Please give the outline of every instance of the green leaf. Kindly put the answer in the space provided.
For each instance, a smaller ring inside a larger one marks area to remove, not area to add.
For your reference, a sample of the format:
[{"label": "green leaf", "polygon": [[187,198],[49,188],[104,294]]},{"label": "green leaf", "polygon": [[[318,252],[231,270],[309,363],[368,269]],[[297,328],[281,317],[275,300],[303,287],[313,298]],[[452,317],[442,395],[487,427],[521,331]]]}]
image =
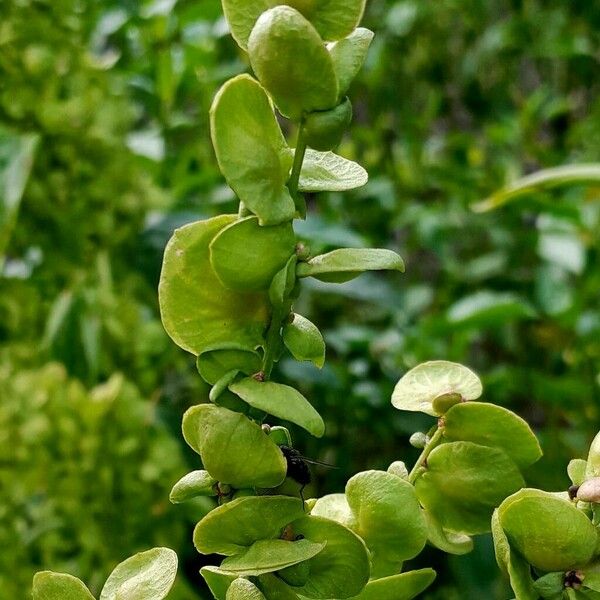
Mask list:
[{"label": "green leaf", "polygon": [[538,579],[534,583],[534,588],[542,598],[548,598],[561,597],[564,590],[564,573],[550,573]]},{"label": "green leaf", "polygon": [[224,574],[218,567],[211,566],[201,567],[200,572],[211,592],[216,600],[226,600],[227,591],[231,584],[237,577],[237,575]]},{"label": "green leaf", "polygon": [[348,37],[329,45],[329,50],[337,77],[339,86],[339,92],[340,98],[344,96],[364,63],[371,43],[374,37],[374,33],[368,29],[359,27],[351,33]]},{"label": "green leaf", "polygon": [[589,164],[569,165],[542,170],[522,178],[497,192],[485,200],[475,204],[471,208],[477,212],[486,212],[500,207],[509,202],[542,190],[566,185],[589,184],[600,184],[600,164],[596,163]]},{"label": "green leaf", "polygon": [[268,600],[298,600],[298,597],[287,584],[278,577],[271,574],[260,575],[258,579],[259,583],[258,584],[260,588]]},{"label": "green leaf", "polygon": [[301,534],[308,540],[327,544],[323,550],[309,561],[310,571],[310,577],[305,585],[293,589],[299,595],[314,599],[329,598],[345,599],[356,595],[363,589],[369,578],[370,568],[367,550],[362,539],[345,527],[333,521],[313,516],[306,516],[292,523],[292,529],[296,535]]},{"label": "green leaf", "polygon": [[247,375],[252,375],[260,371],[262,363],[260,355],[256,352],[232,349],[223,349],[206,352],[200,355],[197,360],[197,367],[200,374],[205,381],[211,385],[215,385],[225,374],[233,370],[237,370]]},{"label": "green leaf", "polygon": [[161,600],[167,596],[175,580],[177,572],[177,554],[168,548],[155,548],[147,551],[138,553],[119,564],[112,572],[108,578],[101,592],[100,600]]},{"label": "green leaf", "polygon": [[[243,415],[215,405],[203,404],[190,408],[183,416],[183,434],[186,441],[201,457],[204,466],[211,476],[220,482],[228,484],[236,488],[259,487],[269,488],[278,486],[284,480],[287,468],[286,460],[280,450],[258,425]],[[252,448],[252,452],[248,453],[248,448]]]},{"label": "green leaf", "polygon": [[526,468],[541,458],[542,452],[538,440],[526,422],[511,411],[499,406],[477,402],[469,402],[456,405],[445,414],[444,437],[451,441],[469,441],[485,446],[501,448],[511,457],[520,468]]},{"label": "green leaf", "polygon": [[215,484],[218,482],[206,471],[202,470],[197,470],[189,473],[180,479],[172,488],[169,498],[171,502],[175,504],[182,503],[194,498],[201,496],[216,496]]},{"label": "green leaf", "polygon": [[292,156],[275,116],[271,103],[265,91],[259,83],[248,75],[240,75],[227,82],[216,95],[211,111],[211,134],[219,166],[228,183],[248,209],[257,215],[261,225],[273,225],[292,220],[295,213],[295,204],[286,186],[291,166]]},{"label": "green leaf", "polygon": [[269,322],[268,300],[264,294],[241,294],[225,289],[213,271],[209,259],[209,244],[223,228],[236,221],[237,216],[223,215],[207,220],[193,223],[176,230],[166,248],[159,287],[159,297],[162,321],[167,332],[176,344],[195,355],[211,350],[225,347],[232,349],[252,351],[264,343],[263,334]]},{"label": "green leaf", "polygon": [[428,530],[428,540],[431,545],[449,554],[460,555],[468,554],[473,550],[474,544],[472,538],[466,535],[445,530],[437,520],[431,515],[427,511],[423,511],[426,519]]},{"label": "green leaf", "polygon": [[397,563],[396,572],[404,561],[415,557],[422,551],[426,543],[428,534],[426,521],[417,499],[413,485],[388,472],[371,470],[357,474],[348,481],[345,491],[348,503],[354,515],[354,523],[352,528],[365,542],[371,553],[372,562],[374,566],[382,560],[387,563]]},{"label": "green leaf", "polygon": [[304,113],[330,109],[337,104],[338,86],[332,60],[317,31],[297,10],[288,6],[278,6],[263,13],[258,19],[248,40],[248,49],[251,65],[259,80],[273,98],[280,112],[290,119],[299,120]]},{"label": "green leaf", "polygon": [[293,314],[291,322],[286,323],[283,329],[283,339],[286,346],[296,360],[303,361],[311,361],[319,368],[323,367],[325,359],[325,343],[321,333],[317,327],[310,321],[304,317],[298,314]]},{"label": "green leaf", "polygon": [[[209,397],[210,401],[220,405],[219,399],[227,390],[229,386],[239,375],[239,371],[235,369],[228,372],[221,377],[214,385],[211,389],[209,393]],[[246,412],[242,410],[241,412]]]},{"label": "green leaf", "polygon": [[520,297],[510,292],[504,293],[482,290],[459,300],[450,307],[447,314],[448,321],[452,324],[468,327],[492,326],[515,320],[528,319],[536,317],[536,311],[530,304]]},{"label": "green leaf", "polygon": [[16,222],[22,197],[32,166],[39,139],[36,135],[20,135],[12,133],[2,128],[0,132],[0,272],[3,265],[3,256]]},{"label": "green leaf", "polygon": [[283,308],[292,292],[296,283],[296,273],[297,255],[293,254],[289,259],[285,266],[274,276],[269,289],[269,298],[273,306],[277,308]]},{"label": "green leaf", "polygon": [[315,257],[307,262],[298,264],[297,273],[299,277],[306,277],[311,276],[326,282],[342,283],[355,278],[365,271],[384,270],[396,270],[404,273],[404,263],[401,257],[391,250],[379,249],[355,249],[347,248],[335,250],[326,254]]},{"label": "green leaf", "polygon": [[588,455],[585,476],[586,479],[594,477],[600,477],[600,431],[595,437],[591,444],[590,449]]},{"label": "green leaf", "polygon": [[[361,20],[366,0],[322,0],[315,2],[308,0],[287,0],[285,3],[301,12],[314,26],[324,40],[332,41],[342,39],[351,33]],[[259,16],[267,9],[282,3],[278,0],[254,0],[250,2],[246,0],[222,0],[223,8],[233,36],[236,41],[243,49],[247,49],[249,37]]]},{"label": "green leaf", "polygon": [[499,522],[511,545],[534,567],[545,572],[566,571],[586,565],[593,558],[598,542],[598,535],[596,529],[582,511],[578,510],[570,501],[561,499],[551,493],[529,489],[523,489],[504,501],[499,508]]},{"label": "green leaf", "polygon": [[260,226],[257,217],[251,216],[230,224],[220,231],[210,243],[210,262],[218,278],[226,288],[241,292],[252,292],[268,290],[273,278],[286,264],[295,251],[296,239],[291,222],[273,226]]},{"label": "green leaf", "polygon": [[535,590],[530,568],[524,559],[518,553],[513,551],[500,523],[498,509],[496,509],[492,515],[491,528],[493,536],[494,548],[497,562],[501,570],[509,577],[512,588],[516,596],[516,600],[538,600],[538,595]]},{"label": "green leaf", "polygon": [[239,578],[233,581],[227,591],[226,600],[266,600],[265,597],[259,589],[252,583],[246,579]]},{"label": "green leaf", "polygon": [[524,486],[524,481],[515,463],[500,449],[482,446],[469,442],[451,442],[439,446],[432,451],[427,460],[427,469],[417,480],[415,486],[418,498],[422,505],[444,528],[456,533],[471,535],[485,533],[490,530],[490,520],[494,509],[508,496]]},{"label": "green leaf", "polygon": [[423,592],[435,580],[436,574],[433,569],[426,568],[420,570],[412,571],[375,580],[369,582],[361,594],[352,599],[354,600],[411,600]]},{"label": "green leaf", "polygon": [[298,187],[300,192],[345,191],[364,186],[368,181],[368,174],[364,168],[357,163],[342,157],[332,152],[319,152],[312,149],[307,149],[303,164]]},{"label": "green leaf", "polygon": [[267,539],[278,538],[284,528],[304,514],[302,502],[296,498],[281,496],[249,496],[237,499],[216,508],[205,516],[197,525],[194,531],[194,543],[198,551],[203,554],[216,554],[233,555],[244,551],[257,541]]},{"label": "green leaf", "polygon": [[259,540],[242,553],[231,556],[223,561],[220,567],[222,571],[234,573],[240,576],[256,576],[277,571],[310,559],[323,550],[325,543],[317,543],[304,539],[296,541],[289,541],[281,539],[271,539],[269,540]]},{"label": "green leaf", "polygon": [[311,511],[311,515],[322,517],[335,521],[353,530],[355,529],[355,519],[345,494],[341,493],[327,495],[317,499],[314,506]]},{"label": "green leaf", "polygon": [[569,462],[567,469],[567,473],[573,485],[580,486],[585,480],[585,476],[587,465],[587,461],[582,459],[574,459]]},{"label": "green leaf", "polygon": [[67,574],[44,571],[35,574],[33,581],[33,600],[94,600],[94,598],[82,581],[77,578]]},{"label": "green leaf", "polygon": [[329,151],[334,149],[341,143],[343,136],[352,120],[352,105],[347,97],[340,104],[328,110],[314,112],[307,114],[304,120],[304,134],[306,143],[309,147],[319,151]]},{"label": "green leaf", "polygon": [[451,394],[458,394],[465,400],[476,400],[482,393],[482,384],[476,374],[466,367],[457,363],[445,361],[430,361],[419,365],[406,373],[397,384],[392,395],[392,403],[395,408],[401,410],[422,412],[434,416],[442,416],[433,407],[434,400],[441,396]]},{"label": "green leaf", "polygon": [[325,428],[324,422],[319,414],[303,395],[292,387],[268,381],[261,382],[253,378],[246,378],[230,385],[230,390],[236,394],[251,406],[279,418],[295,423],[316,437],[320,437],[324,434]]}]

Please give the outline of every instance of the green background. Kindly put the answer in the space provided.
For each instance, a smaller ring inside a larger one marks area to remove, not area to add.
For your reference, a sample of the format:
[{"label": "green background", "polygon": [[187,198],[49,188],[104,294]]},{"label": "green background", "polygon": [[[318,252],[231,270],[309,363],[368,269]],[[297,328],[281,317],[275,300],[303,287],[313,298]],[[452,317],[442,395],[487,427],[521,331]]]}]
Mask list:
[{"label": "green background", "polygon": [[[0,0],[0,257],[0,438],[0,549],[0,588],[7,598],[27,598],[33,572],[47,568],[79,575],[95,593],[115,564],[138,550],[162,544],[177,550],[182,568],[173,600],[205,598],[197,570],[212,559],[194,553],[190,529],[210,505],[171,506],[167,499],[172,483],[199,463],[180,438],[180,418],[186,407],[206,400],[208,391],[196,373],[193,358],[178,350],[165,334],[158,318],[156,288],[164,245],[175,226],[235,209],[236,201],[219,173],[209,137],[207,113],[217,88],[228,78],[247,69],[247,59],[228,35],[218,0],[97,0]],[[294,428],[295,444],[304,455],[340,467],[334,471],[316,467],[308,496],[342,490],[346,480],[358,471],[417,457],[407,440],[411,432],[430,426],[427,417],[394,411],[389,401],[395,382],[406,370],[427,359],[463,361],[483,376],[484,398],[515,410],[530,422],[539,436],[546,456],[526,475],[533,486],[563,491],[568,484],[565,469],[570,457],[582,457],[600,424],[600,189],[576,187],[534,194],[489,214],[474,214],[470,205],[518,177],[544,167],[600,160],[600,5],[586,0],[444,0],[370,0],[364,24],[377,33],[366,66],[350,91],[355,119],[338,152],[363,164],[370,173],[369,185],[352,193],[309,195],[309,219],[296,228],[315,253],[342,245],[388,247],[399,251],[407,262],[407,274],[367,275],[339,287],[307,281],[296,309],[323,329],[328,349],[324,370],[283,359],[274,378],[297,386],[326,418],[327,434],[319,441]],[[435,566],[439,578],[424,599],[506,599],[511,595],[497,573],[489,537],[482,536],[470,556],[449,559],[429,549],[410,566]]]}]

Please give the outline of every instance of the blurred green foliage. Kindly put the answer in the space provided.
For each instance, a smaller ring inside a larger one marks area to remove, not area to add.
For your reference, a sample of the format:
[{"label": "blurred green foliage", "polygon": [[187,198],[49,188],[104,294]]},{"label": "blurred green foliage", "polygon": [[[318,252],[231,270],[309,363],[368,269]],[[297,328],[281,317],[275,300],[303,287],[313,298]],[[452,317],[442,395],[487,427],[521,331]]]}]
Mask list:
[{"label": "blurred green foliage", "polygon": [[[600,189],[589,185],[535,193],[490,213],[476,214],[469,207],[517,177],[544,167],[600,160],[600,6],[590,1],[527,0],[458,1],[370,0],[364,24],[377,34],[362,76],[349,92],[356,111],[351,133],[338,152],[365,165],[372,179],[354,194],[311,196],[311,217],[300,229],[314,253],[339,245],[391,247],[406,258],[408,272],[403,277],[368,276],[334,288],[308,283],[296,309],[324,329],[329,355],[324,371],[282,360],[278,377],[289,380],[311,399],[327,421],[327,437],[315,442],[294,429],[295,441],[306,456],[336,464],[340,470],[315,469],[315,493],[337,492],[352,473],[414,456],[406,434],[430,424],[425,417],[392,414],[389,399],[396,379],[420,361],[439,358],[466,363],[483,375],[486,398],[520,412],[539,433],[546,456],[529,474],[530,483],[545,489],[565,489],[568,458],[582,455],[600,424]],[[225,79],[245,68],[246,59],[226,34],[218,0],[0,0],[0,172],[14,164],[14,144],[37,139],[31,173],[8,226],[7,195],[0,175],[0,252],[5,256],[0,279],[0,411],[3,436],[0,534],[16,552],[2,557],[0,583],[20,599],[34,569],[60,567],[93,583],[102,580],[114,563],[159,541],[184,554],[192,550],[186,517],[166,506],[168,489],[185,468],[178,423],[183,408],[206,397],[190,357],[176,351],[158,322],[155,288],[164,244],[175,226],[234,207],[233,195],[219,176],[209,139],[208,111],[214,92]],[[482,537],[473,554],[435,565],[443,573],[427,598],[508,598],[492,558],[490,540]],[[102,413],[97,406],[98,384],[115,385],[114,371],[125,372],[127,381]],[[125,438],[140,445],[122,454]],[[422,560],[430,563],[442,560],[434,551]],[[183,569],[193,579],[199,564]]]}]

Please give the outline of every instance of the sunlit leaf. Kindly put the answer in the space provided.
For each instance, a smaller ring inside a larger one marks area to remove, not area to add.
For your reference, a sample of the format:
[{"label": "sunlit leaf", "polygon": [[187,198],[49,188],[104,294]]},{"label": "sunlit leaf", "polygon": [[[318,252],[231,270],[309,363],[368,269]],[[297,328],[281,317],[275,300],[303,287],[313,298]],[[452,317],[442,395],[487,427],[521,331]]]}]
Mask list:
[{"label": "sunlit leaf", "polygon": [[324,434],[325,426],[320,415],[302,394],[292,387],[268,381],[262,382],[252,378],[246,378],[230,385],[230,390],[236,394],[251,406],[280,418],[294,423],[302,427],[316,437],[320,437]]},{"label": "sunlit leaf", "polygon": [[118,565],[109,576],[101,592],[100,600],[161,600],[167,596],[175,580],[177,572],[177,554],[168,548],[155,548],[144,552],[138,553]]},{"label": "sunlit leaf", "polygon": [[366,58],[369,48],[375,34],[368,29],[359,27],[347,37],[329,45],[329,51],[331,55],[338,80],[340,97],[345,95],[352,82],[360,70]]},{"label": "sunlit leaf", "polygon": [[[220,482],[229,484],[236,488],[259,487],[275,487],[281,483],[285,477],[287,464],[281,451],[259,426],[244,415],[215,405],[203,404],[188,409],[183,418],[183,434],[186,441],[201,457],[204,466],[211,476]],[[253,448],[252,452],[248,453],[248,448]]]},{"label": "sunlit leaf", "polygon": [[407,372],[397,383],[392,396],[392,405],[400,410],[423,412],[433,416],[441,416],[433,407],[433,401],[443,395],[456,394],[465,400],[476,400],[482,393],[482,385],[477,375],[463,365],[447,361],[431,361],[421,364]]},{"label": "sunlit leaf", "polygon": [[182,503],[199,496],[216,496],[215,484],[218,482],[206,471],[202,470],[197,470],[189,473],[180,479],[173,487],[170,493],[169,498],[172,503]]},{"label": "sunlit leaf", "polygon": [[254,0],[250,2],[246,0],[222,0],[224,12],[231,29],[232,36],[243,49],[247,48],[250,34],[259,16],[268,9],[281,4],[286,4],[300,11],[314,26],[324,40],[331,41],[342,39],[350,34],[361,20],[366,0],[322,0],[315,2],[304,0],[288,0],[284,2],[277,0]]},{"label": "sunlit leaf", "polygon": [[270,225],[290,221],[296,212],[294,202],[285,184],[288,179],[292,156],[276,119],[269,98],[260,84],[248,75],[241,75],[228,81],[216,96],[211,109],[211,134],[219,166],[229,184],[247,208],[258,216],[261,225]]},{"label": "sunlit leaf", "polygon": [[176,230],[165,251],[159,290],[160,309],[164,327],[175,343],[195,355],[224,346],[252,351],[263,343],[263,333],[268,323],[269,313],[267,297],[262,294],[243,294],[230,291],[222,285],[212,269],[209,256],[209,244],[222,229],[237,220],[235,216],[224,215],[207,220],[193,223]]},{"label": "sunlit leaf", "polygon": [[332,152],[320,152],[308,148],[304,159],[298,187],[301,192],[344,191],[364,186],[368,181],[368,175],[365,169],[357,163],[344,158]]},{"label": "sunlit leaf", "polygon": [[44,571],[36,573],[33,580],[33,600],[95,600],[91,593],[82,581],[77,578],[67,574]]},{"label": "sunlit leaf", "polygon": [[262,85],[267,89],[281,113],[286,117],[296,120],[300,119],[303,113],[329,109],[337,105],[338,86],[332,60],[317,31],[297,10],[288,6],[278,6],[263,13],[258,19],[248,41],[248,51],[252,67]]},{"label": "sunlit leaf", "polygon": [[452,532],[473,535],[488,532],[493,511],[506,497],[523,487],[524,481],[515,463],[500,449],[482,446],[469,442],[451,442],[439,446],[432,451],[427,460],[427,469],[417,480],[415,486],[419,500],[426,510],[446,529]]},{"label": "sunlit leaf", "polygon": [[299,263],[297,267],[297,273],[299,277],[307,277],[311,276],[326,282],[342,283],[355,278],[365,271],[394,270],[404,272],[404,263],[401,257],[393,251],[384,249],[356,249],[347,248],[336,250],[313,258],[307,262]]},{"label": "sunlit leaf", "polygon": [[198,551],[204,554],[210,554],[217,553],[227,555],[234,555],[244,551],[257,541],[267,539],[279,538],[284,527],[304,515],[302,502],[296,498],[281,496],[250,496],[237,499],[216,508],[204,517],[197,525],[194,531],[194,543]]},{"label": "sunlit leaf", "polygon": [[428,568],[415,571],[411,571],[404,573],[370,581],[363,591],[352,600],[411,600],[423,592],[435,580],[436,574],[434,570]]},{"label": "sunlit leaf", "polygon": [[310,321],[301,315],[293,314],[293,320],[285,325],[283,331],[283,339],[286,346],[296,360],[303,361],[310,361],[320,368],[324,365],[326,348],[322,335],[318,328]]},{"label": "sunlit leaf", "polygon": [[243,292],[267,291],[273,278],[286,264],[294,252],[296,239],[291,222],[273,226],[260,226],[257,217],[252,216],[237,221],[227,226],[218,233],[210,244],[210,262],[220,282],[228,289]]},{"label": "sunlit leaf", "polygon": [[253,583],[246,579],[239,578],[232,582],[227,591],[226,600],[265,600],[265,596],[261,592]]},{"label": "sunlit leaf", "polygon": [[542,452],[538,441],[528,424],[521,418],[512,412],[499,406],[477,402],[468,402],[455,405],[444,416],[444,437],[452,441],[470,441],[481,445],[501,448],[522,468],[529,466],[541,458]]}]

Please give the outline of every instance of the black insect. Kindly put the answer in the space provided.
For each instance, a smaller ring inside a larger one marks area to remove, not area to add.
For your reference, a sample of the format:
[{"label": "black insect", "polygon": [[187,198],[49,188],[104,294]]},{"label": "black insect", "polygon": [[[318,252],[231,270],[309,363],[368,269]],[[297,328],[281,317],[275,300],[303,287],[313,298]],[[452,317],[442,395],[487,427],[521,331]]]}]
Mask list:
[{"label": "black insect", "polygon": [[306,486],[311,483],[312,479],[309,464],[313,464],[331,468],[337,468],[326,463],[309,459],[300,454],[297,449],[284,445],[279,447],[287,461],[287,469],[286,476],[297,482],[301,486],[300,491],[300,495],[303,500],[303,491]]}]

